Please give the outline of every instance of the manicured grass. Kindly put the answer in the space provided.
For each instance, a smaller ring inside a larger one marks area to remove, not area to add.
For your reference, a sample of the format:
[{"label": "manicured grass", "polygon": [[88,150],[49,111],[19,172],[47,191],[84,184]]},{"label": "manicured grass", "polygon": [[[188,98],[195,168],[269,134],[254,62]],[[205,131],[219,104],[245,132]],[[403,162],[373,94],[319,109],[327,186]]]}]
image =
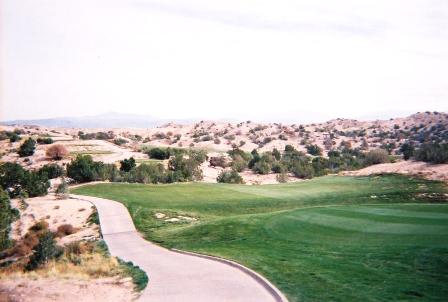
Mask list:
[{"label": "manicured grass", "polygon": [[[378,301],[401,300],[444,301],[448,294],[448,205],[433,203],[445,199],[439,195],[429,198],[429,193],[447,193],[444,184],[397,176],[351,177],[330,176],[292,184],[256,186],[213,184],[142,185],[136,184],[102,184],[77,188],[74,193],[109,198],[123,202],[129,209],[139,230],[149,239],[170,247],[216,255],[235,260],[248,266],[263,274],[280,288],[291,301]],[[169,215],[187,215],[197,217],[199,222],[168,223],[153,216],[159,212]]]}]

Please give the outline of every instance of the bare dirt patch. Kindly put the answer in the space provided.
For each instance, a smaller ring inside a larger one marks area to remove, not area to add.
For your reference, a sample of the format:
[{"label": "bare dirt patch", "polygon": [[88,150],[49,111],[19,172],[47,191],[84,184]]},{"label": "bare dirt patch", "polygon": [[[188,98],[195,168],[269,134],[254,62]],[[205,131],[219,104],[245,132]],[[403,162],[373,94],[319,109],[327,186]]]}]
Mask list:
[{"label": "bare dirt patch", "polygon": [[129,279],[109,278],[104,278],[84,280],[72,279],[46,278],[37,279],[20,277],[6,280],[1,280],[0,289],[0,302],[42,302],[53,301],[76,302],[104,301],[125,302],[134,300],[136,296],[133,292],[133,284]]}]

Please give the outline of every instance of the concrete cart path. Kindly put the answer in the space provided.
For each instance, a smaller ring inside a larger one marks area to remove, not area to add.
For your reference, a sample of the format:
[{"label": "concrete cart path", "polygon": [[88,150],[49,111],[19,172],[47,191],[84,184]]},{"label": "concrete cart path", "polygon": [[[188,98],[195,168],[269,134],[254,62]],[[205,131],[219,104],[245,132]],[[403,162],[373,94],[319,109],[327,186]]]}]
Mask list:
[{"label": "concrete cart path", "polygon": [[115,201],[99,198],[72,194],[70,197],[89,201],[95,205],[98,211],[103,237],[109,248],[111,254],[127,261],[131,261],[145,271],[150,279],[148,285],[140,297],[140,301],[200,302],[229,301],[259,302],[270,301],[287,301],[281,292],[260,275],[242,266],[230,261],[211,259],[172,251],[161,247],[142,238],[136,230],[130,215],[125,206]]}]

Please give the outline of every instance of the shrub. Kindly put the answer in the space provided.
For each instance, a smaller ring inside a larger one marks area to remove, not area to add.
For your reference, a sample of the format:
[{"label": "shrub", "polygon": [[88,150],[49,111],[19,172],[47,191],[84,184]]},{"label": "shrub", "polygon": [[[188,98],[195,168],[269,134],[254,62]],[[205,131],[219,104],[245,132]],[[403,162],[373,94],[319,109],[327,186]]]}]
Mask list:
[{"label": "shrub", "polygon": [[24,177],[27,172],[23,168],[20,164],[8,162],[0,165],[0,184],[3,189],[8,191],[11,197],[16,196],[19,194]]},{"label": "shrub", "polygon": [[279,162],[275,162],[272,166],[272,172],[277,173],[283,173],[287,171],[287,168],[283,163]]},{"label": "shrub", "polygon": [[276,177],[277,182],[282,183],[286,183],[288,181],[288,177],[286,173],[283,172],[283,173],[278,174]]},{"label": "shrub", "polygon": [[366,155],[365,160],[365,164],[368,165],[372,165],[376,164],[385,163],[389,162],[389,158],[388,153],[386,150],[382,149],[376,149],[369,151]]},{"label": "shrub", "polygon": [[32,138],[28,138],[20,147],[18,153],[20,157],[24,157],[33,155],[35,151],[35,147],[36,143]]},{"label": "shrub", "polygon": [[154,147],[156,148],[152,148],[146,152],[150,158],[157,159],[161,160],[168,159],[172,156],[179,154],[183,154],[185,150],[173,148],[164,148]]},{"label": "shrub", "polygon": [[252,169],[255,173],[262,174],[267,174],[271,171],[272,167],[270,163],[268,161],[264,160],[259,160],[261,161],[256,162],[253,167]]},{"label": "shrub", "polygon": [[62,249],[57,247],[54,239],[54,235],[50,232],[46,230],[39,238],[39,244],[37,245],[33,254],[30,258],[29,262],[26,267],[27,270],[32,270],[37,268],[42,265],[46,264],[50,260],[59,257],[62,253]]},{"label": "shrub", "polygon": [[30,172],[23,169],[19,164],[13,163],[5,163],[0,166],[0,184],[2,188],[8,192],[11,197],[19,196],[21,193],[26,192],[29,197],[33,197],[38,196],[45,195],[49,186],[48,177],[46,173],[34,172]]},{"label": "shrub", "polygon": [[435,164],[448,163],[448,143],[441,143],[443,144],[435,143],[428,143],[426,144],[422,144],[415,154],[415,159],[421,161],[433,163]]},{"label": "shrub", "polygon": [[314,157],[312,161],[312,165],[314,172],[314,176],[322,176],[327,174],[327,169],[329,165],[329,163],[328,159],[321,157]]},{"label": "shrub", "polygon": [[10,142],[16,142],[20,140],[21,138],[17,133],[11,132],[9,136]]},{"label": "shrub", "polygon": [[149,280],[147,275],[140,267],[136,266],[131,262],[125,262],[121,260],[119,260],[119,262],[122,266],[125,274],[130,276],[132,279],[134,284],[137,291],[141,291],[146,288],[147,285]]},{"label": "shrub", "polygon": [[50,137],[41,137],[37,138],[37,143],[40,144],[51,144],[53,143],[53,139]]},{"label": "shrub", "polygon": [[272,150],[272,154],[276,160],[280,160],[281,158],[281,154],[277,148],[275,148]]},{"label": "shrub", "polygon": [[25,190],[29,196],[30,197],[42,196],[47,194],[47,191],[50,186],[50,184],[46,175],[39,174],[39,172],[28,172],[23,176],[25,176],[23,180],[21,185],[23,190]]},{"label": "shrub", "polygon": [[177,174],[175,174],[170,177],[174,177],[178,178],[174,181],[185,181],[200,180],[203,178],[202,171],[199,166],[201,164],[202,154],[193,152],[194,153],[190,153],[190,158],[185,158],[181,155],[177,155],[169,160],[169,169]]},{"label": "shrub", "polygon": [[46,150],[46,156],[54,160],[60,160],[67,156],[69,153],[67,149],[62,145],[58,144],[50,146]]},{"label": "shrub", "polygon": [[315,156],[319,156],[322,155],[322,150],[319,146],[315,145],[307,145],[306,148],[308,153]]},{"label": "shrub", "polygon": [[61,183],[58,186],[55,192],[57,197],[61,199],[67,198],[67,196],[69,192],[69,190],[67,182],[66,183],[65,178],[63,178]]},{"label": "shrub", "polygon": [[63,176],[64,172],[64,169],[60,166],[56,164],[49,164],[45,165],[38,170],[38,173],[42,175],[45,174],[46,178],[51,179],[52,179]]},{"label": "shrub", "polygon": [[45,220],[41,220],[37,222],[29,228],[29,231],[35,233],[41,233],[47,230],[48,230],[49,224]]},{"label": "shrub", "polygon": [[222,167],[224,168],[229,166],[229,164],[228,159],[224,156],[219,156],[215,157],[210,157],[209,162],[212,167]]},{"label": "shrub", "polygon": [[306,160],[302,159],[297,159],[299,160],[294,160],[290,169],[293,174],[297,177],[300,178],[309,179],[313,177],[314,176],[314,172],[313,168],[310,163]]},{"label": "shrub", "polygon": [[120,171],[128,172],[132,170],[132,169],[136,167],[136,163],[134,158],[132,157],[128,158],[130,159],[125,159],[121,161],[120,162]]},{"label": "shrub", "polygon": [[76,233],[74,227],[70,224],[61,224],[57,229],[56,236],[58,237],[62,237]]},{"label": "shrub", "polygon": [[119,175],[117,168],[114,164],[105,164],[102,162],[98,162],[94,161],[90,155],[79,155],[67,165],[67,176],[73,179],[78,182],[87,182],[97,180],[105,180],[116,181]]},{"label": "shrub", "polygon": [[0,252],[9,247],[10,245],[9,235],[10,229],[10,225],[13,221],[13,215],[8,194],[2,189],[0,187]]},{"label": "shrub", "polygon": [[217,178],[217,181],[220,183],[227,183],[238,184],[242,184],[244,183],[243,179],[238,173],[238,172],[231,170],[233,171],[224,171],[223,169]]},{"label": "shrub", "polygon": [[117,138],[113,140],[113,143],[119,146],[123,145],[124,144],[128,143],[129,142],[125,139],[121,138]]},{"label": "shrub", "polygon": [[410,143],[405,143],[403,144],[402,144],[399,150],[403,155],[403,159],[406,160],[410,159],[414,154],[415,150],[414,146]]},{"label": "shrub", "polygon": [[245,168],[246,169],[248,165],[248,161],[245,159],[240,155],[235,155],[231,164],[232,169],[238,172],[242,172]]},{"label": "shrub", "polygon": [[67,165],[67,175],[71,178],[78,182],[84,182],[93,181],[95,178],[95,173],[94,169],[95,165],[91,156],[89,155],[78,155],[72,162]]}]

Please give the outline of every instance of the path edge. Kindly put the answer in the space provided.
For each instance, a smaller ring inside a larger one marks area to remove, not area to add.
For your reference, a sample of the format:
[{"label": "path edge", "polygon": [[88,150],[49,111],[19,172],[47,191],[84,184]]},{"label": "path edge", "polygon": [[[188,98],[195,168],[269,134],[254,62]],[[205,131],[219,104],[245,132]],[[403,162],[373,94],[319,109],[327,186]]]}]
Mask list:
[{"label": "path edge", "polygon": [[271,296],[278,302],[289,302],[285,295],[275,286],[269,281],[264,277],[258,273],[239,263],[232,260],[230,260],[220,257],[204,254],[193,252],[185,251],[173,248],[168,250],[178,253],[188,255],[215,261],[222,263],[235,268],[250,276],[252,278],[264,288],[268,291]]}]

